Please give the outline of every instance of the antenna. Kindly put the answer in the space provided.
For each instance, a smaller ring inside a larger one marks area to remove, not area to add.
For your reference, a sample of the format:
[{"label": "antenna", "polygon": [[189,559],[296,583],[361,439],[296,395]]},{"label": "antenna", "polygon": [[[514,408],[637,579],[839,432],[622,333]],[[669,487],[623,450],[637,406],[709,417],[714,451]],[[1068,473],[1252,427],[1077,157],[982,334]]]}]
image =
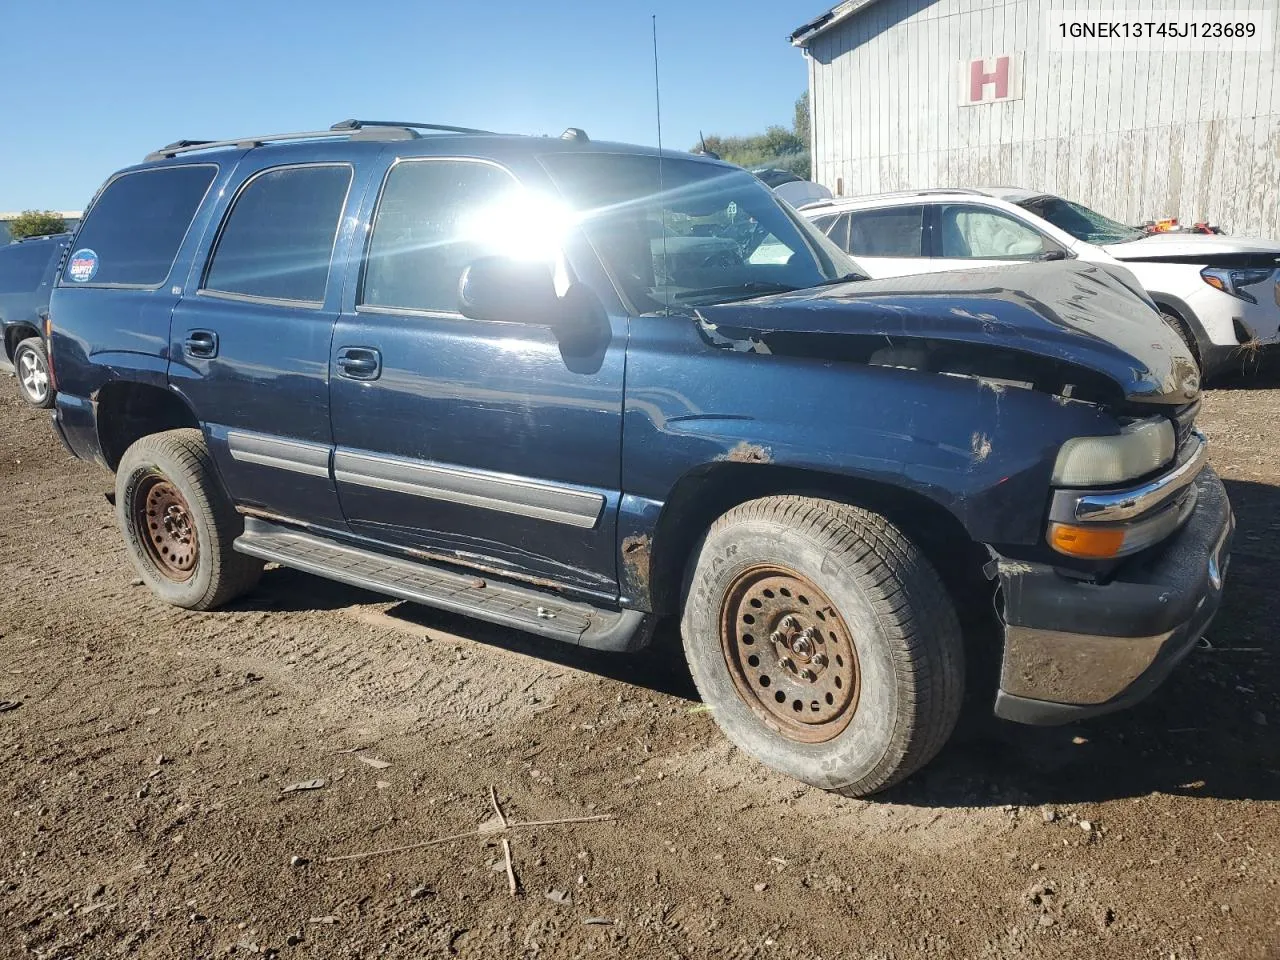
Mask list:
[{"label": "antenna", "polygon": [[666,292],[664,298],[665,314],[670,317],[670,290],[667,245],[667,222],[665,208],[665,187],[663,173],[663,155],[658,48],[656,25],[656,14],[651,15],[654,58],[654,77],[658,148],[659,210],[661,225],[663,249],[663,279]]}]

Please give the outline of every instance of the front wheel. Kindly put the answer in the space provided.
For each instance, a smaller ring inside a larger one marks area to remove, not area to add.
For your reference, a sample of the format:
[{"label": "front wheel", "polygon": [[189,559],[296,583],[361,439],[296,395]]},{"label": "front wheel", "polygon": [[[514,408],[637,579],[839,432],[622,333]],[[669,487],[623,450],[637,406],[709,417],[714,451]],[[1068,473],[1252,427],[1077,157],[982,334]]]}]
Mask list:
[{"label": "front wheel", "polygon": [[234,552],[232,545],[244,526],[219,481],[203,436],[198,429],[180,429],[144,436],[127,449],[116,473],[116,511],[131,561],[150,588],[165,601],[186,609],[205,610],[215,609],[254,587],[262,571],[262,561]]},{"label": "front wheel", "polygon": [[948,738],[960,712],[964,672],[962,639],[954,608],[939,577],[915,544],[882,516],[857,507],[804,497],[776,496],[743,503],[715,521],[705,537],[690,578],[682,618],[684,646],[695,683],[724,733],[739,747],[768,766],[808,784],[852,796],[868,795],[901,781],[933,758]]},{"label": "front wheel", "polygon": [[1178,314],[1166,308],[1161,307],[1160,312],[1162,321],[1179,336],[1196,364],[1197,370],[1201,369],[1202,363],[1199,346],[1194,334],[1185,320]]},{"label": "front wheel", "polygon": [[20,396],[30,406],[41,409],[48,409],[54,405],[54,393],[49,372],[49,364],[45,345],[39,337],[31,337],[20,341],[14,352],[13,363],[18,382]]}]

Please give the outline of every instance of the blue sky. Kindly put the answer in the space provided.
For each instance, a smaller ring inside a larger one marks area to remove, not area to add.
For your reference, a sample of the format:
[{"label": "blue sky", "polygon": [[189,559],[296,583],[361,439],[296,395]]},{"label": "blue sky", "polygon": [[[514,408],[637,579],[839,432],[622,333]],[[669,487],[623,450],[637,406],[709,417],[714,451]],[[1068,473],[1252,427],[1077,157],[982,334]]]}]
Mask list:
[{"label": "blue sky", "polygon": [[0,210],[81,208],[108,174],[173,139],[218,138],[325,127],[346,117],[452,123],[513,132],[557,135],[567,126],[582,126],[593,138],[655,143],[650,15],[657,14],[661,58],[664,145],[688,149],[699,133],[747,134],[792,121],[792,104],[808,83],[803,57],[785,39],[792,29],[821,12],[827,0],[793,3],[759,0],[651,0],[643,5],[612,0],[533,4],[502,0],[469,3],[434,0],[117,0],[65,4],[39,0],[0,0],[4,76],[0,81]]}]

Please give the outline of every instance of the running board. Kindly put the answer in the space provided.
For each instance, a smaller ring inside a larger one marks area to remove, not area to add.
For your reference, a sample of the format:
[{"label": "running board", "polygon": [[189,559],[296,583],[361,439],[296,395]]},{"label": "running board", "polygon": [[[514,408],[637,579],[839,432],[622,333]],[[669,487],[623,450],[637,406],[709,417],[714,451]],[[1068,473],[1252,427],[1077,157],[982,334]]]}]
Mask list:
[{"label": "running board", "polygon": [[607,610],[544,592],[457,571],[440,564],[397,558],[347,545],[326,538],[253,517],[245,517],[245,533],[234,542],[236,551],[368,590],[582,646],[617,652],[630,652],[646,646],[654,619],[637,610]]}]

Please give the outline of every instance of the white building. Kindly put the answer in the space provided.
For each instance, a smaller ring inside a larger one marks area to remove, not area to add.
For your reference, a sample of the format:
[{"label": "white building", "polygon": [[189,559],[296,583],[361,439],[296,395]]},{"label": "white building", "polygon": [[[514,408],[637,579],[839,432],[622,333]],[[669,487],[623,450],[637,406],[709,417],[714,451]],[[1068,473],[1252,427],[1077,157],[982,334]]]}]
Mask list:
[{"label": "white building", "polygon": [[[914,188],[1013,185],[1062,194],[1131,224],[1173,215],[1186,223],[1209,220],[1232,233],[1280,237],[1280,0],[1219,0],[1190,4],[1153,0],[1123,4],[1083,0],[847,0],[796,30],[791,39],[809,61],[814,179],[845,196]],[[1075,9],[1112,22],[1195,21],[1207,12],[1247,11],[1255,23],[1252,52],[1150,51],[1116,52],[1116,40],[1067,40],[1059,26]],[[1090,43],[1108,50],[1079,51]]]}]

